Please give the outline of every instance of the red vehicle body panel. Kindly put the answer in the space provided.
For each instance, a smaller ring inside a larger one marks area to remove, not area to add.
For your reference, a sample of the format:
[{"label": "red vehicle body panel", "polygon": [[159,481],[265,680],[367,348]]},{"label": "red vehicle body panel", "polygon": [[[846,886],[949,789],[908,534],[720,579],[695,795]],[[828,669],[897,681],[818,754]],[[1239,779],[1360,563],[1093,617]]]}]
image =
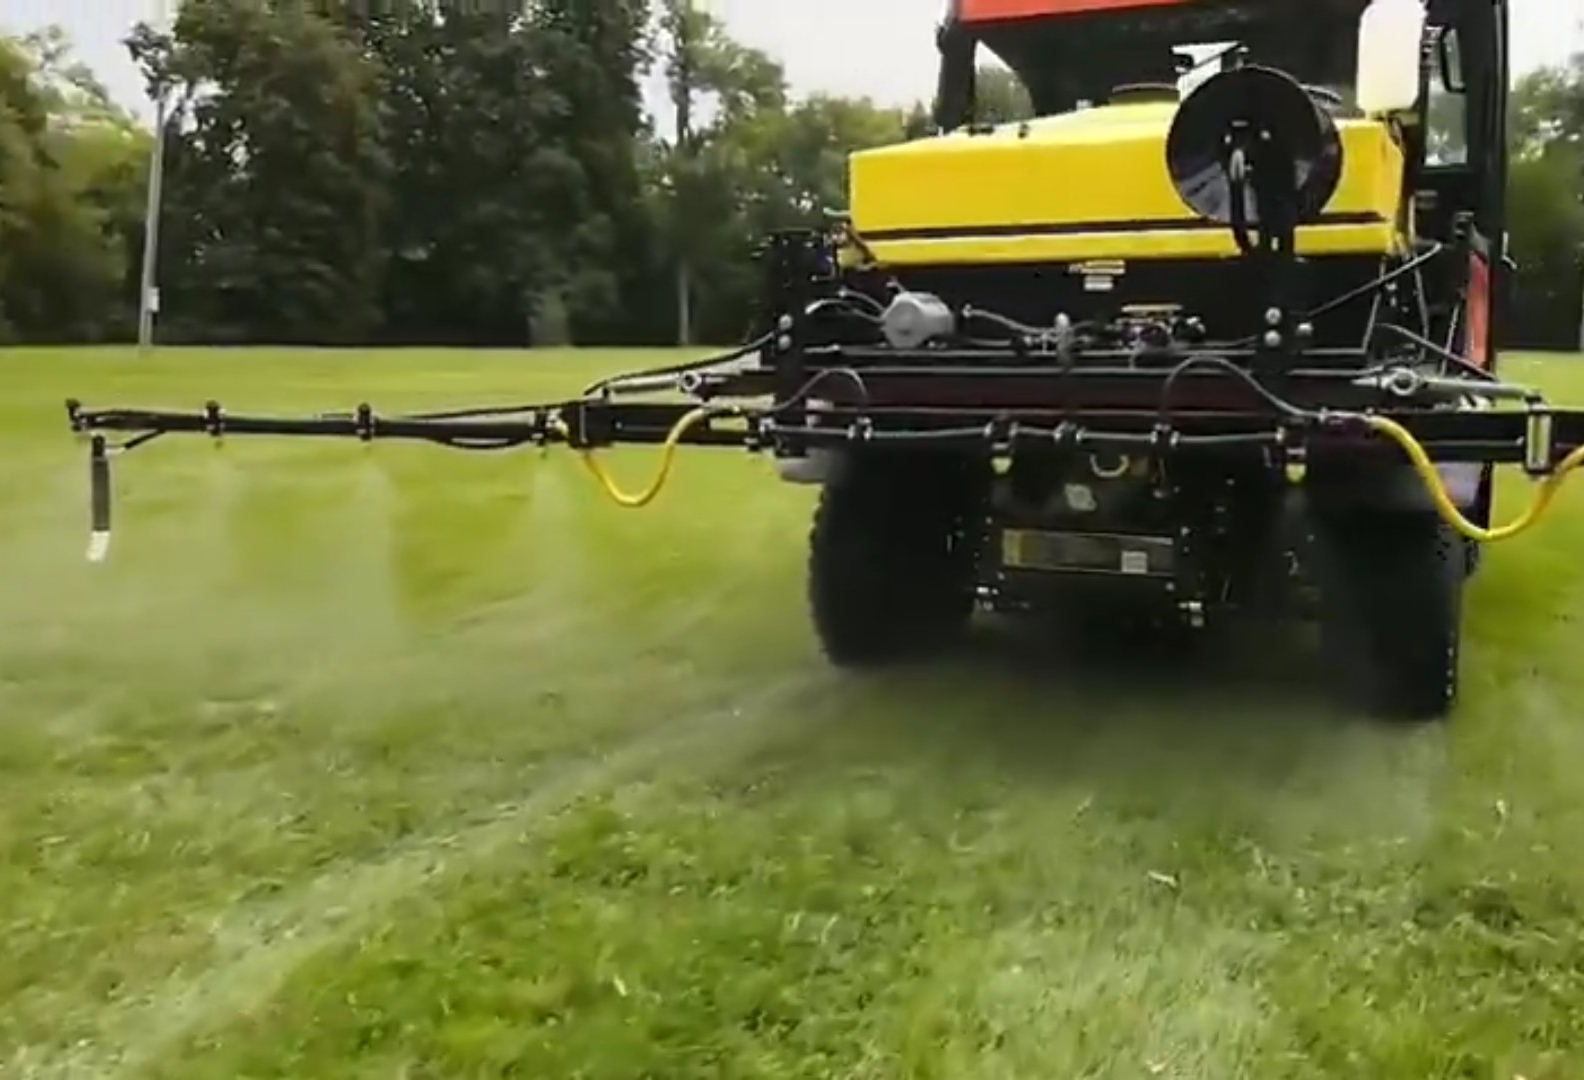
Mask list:
[{"label": "red vehicle body panel", "polygon": [[1471,256],[1470,285],[1467,303],[1467,358],[1482,369],[1490,367],[1490,330],[1491,274],[1489,263],[1476,252]]},{"label": "red vehicle body panel", "polygon": [[966,23],[1000,21],[1027,18],[1151,7],[1180,6],[1191,0],[961,0],[959,18]]}]

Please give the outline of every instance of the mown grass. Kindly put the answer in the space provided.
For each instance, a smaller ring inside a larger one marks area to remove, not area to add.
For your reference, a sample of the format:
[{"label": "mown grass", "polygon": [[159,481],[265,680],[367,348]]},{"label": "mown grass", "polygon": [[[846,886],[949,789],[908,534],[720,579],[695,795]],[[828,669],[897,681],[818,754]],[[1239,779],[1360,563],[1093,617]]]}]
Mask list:
[{"label": "mown grass", "polygon": [[[640,356],[438,353],[16,353],[0,357],[0,931],[0,1076],[701,1078],[1584,1077],[1584,940],[1580,928],[1584,669],[1575,661],[1584,507],[1573,489],[1541,530],[1493,550],[1471,602],[1466,706],[1446,729],[1392,730],[1332,714],[1304,657],[1252,646],[1204,671],[1114,676],[1061,663],[1028,638],[997,639],[937,667],[864,680],[838,677],[818,658],[801,603],[809,492],[775,484],[765,463],[728,452],[689,452],[663,498],[641,513],[614,508],[566,454],[460,455],[430,448],[273,440],[165,440],[117,461],[117,536],[109,563],[86,565],[86,459],[65,431],[60,400],[191,405],[216,396],[235,409],[405,408],[556,395]],[[1584,402],[1584,366],[1520,361],[1564,399]],[[624,477],[648,467],[642,450],[612,455]]]}]

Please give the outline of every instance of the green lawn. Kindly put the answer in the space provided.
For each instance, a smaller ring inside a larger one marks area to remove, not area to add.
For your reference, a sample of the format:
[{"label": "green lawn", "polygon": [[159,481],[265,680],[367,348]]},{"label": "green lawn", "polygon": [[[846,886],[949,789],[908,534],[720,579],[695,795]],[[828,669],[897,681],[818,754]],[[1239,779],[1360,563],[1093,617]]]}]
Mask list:
[{"label": "green lawn", "polygon": [[[767,462],[728,451],[686,453],[665,495],[641,512],[610,505],[569,453],[460,454],[429,447],[276,440],[169,438],[116,462],[117,534],[109,562],[87,565],[86,453],[67,435],[61,402],[196,405],[213,395],[234,409],[405,408],[540,397],[575,390],[595,371],[648,358],[447,353],[165,353],[0,353],[0,1076],[286,1077],[765,1078],[1488,1078],[1584,1076],[1584,665],[1578,657],[1584,480],[1539,531],[1493,549],[1471,603],[1465,708],[1448,728],[1395,731],[1331,714],[1302,664],[1251,650],[1189,680],[1088,676],[1008,640],[933,669],[862,680],[837,676],[816,655],[801,591],[811,493],[775,483]],[[1584,364],[1514,365],[1584,404]],[[652,464],[652,451],[611,456],[631,484]]]}]

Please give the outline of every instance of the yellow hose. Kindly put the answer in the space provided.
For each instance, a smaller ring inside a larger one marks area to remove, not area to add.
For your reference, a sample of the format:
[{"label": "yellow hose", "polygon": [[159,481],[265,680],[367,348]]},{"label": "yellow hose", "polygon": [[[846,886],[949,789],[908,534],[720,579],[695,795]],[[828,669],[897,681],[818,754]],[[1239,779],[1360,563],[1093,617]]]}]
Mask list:
[{"label": "yellow hose", "polygon": [[[1541,483],[1534,499],[1523,513],[1505,525],[1487,528],[1476,524],[1463,515],[1453,501],[1437,468],[1419,441],[1403,426],[1383,416],[1364,415],[1359,418],[1369,427],[1394,441],[1404,451],[1429,493],[1439,515],[1460,534],[1475,543],[1491,543],[1516,537],[1538,523],[1550,508],[1556,496],[1572,472],[1584,466],[1584,446],[1578,447]],[[609,498],[625,508],[643,508],[655,499],[668,481],[681,440],[698,423],[731,410],[703,405],[688,412],[671,428],[661,446],[661,461],[650,483],[637,493],[623,492],[590,448],[579,449],[579,457]],[[553,427],[565,438],[571,433],[563,421],[556,420]]]},{"label": "yellow hose", "polygon": [[[636,494],[625,492],[619,487],[591,449],[583,448],[578,451],[582,461],[609,498],[618,505],[628,508],[641,508],[653,501],[665,486],[674,463],[674,458],[681,440],[694,426],[710,417],[728,411],[719,407],[704,406],[692,410],[686,414],[672,427],[662,445],[660,463],[651,482]],[[564,422],[558,420],[552,425],[565,439],[570,433]]]},{"label": "yellow hose", "polygon": [[1473,523],[1462,514],[1452,500],[1438,471],[1422,445],[1400,424],[1381,416],[1364,416],[1363,420],[1371,428],[1396,442],[1408,456],[1420,478],[1426,486],[1441,517],[1463,536],[1477,543],[1489,543],[1512,538],[1527,530],[1539,521],[1550,507],[1557,493],[1570,474],[1584,464],[1584,446],[1577,448],[1560,463],[1557,469],[1544,480],[1529,507],[1513,521],[1503,526],[1486,528]]}]

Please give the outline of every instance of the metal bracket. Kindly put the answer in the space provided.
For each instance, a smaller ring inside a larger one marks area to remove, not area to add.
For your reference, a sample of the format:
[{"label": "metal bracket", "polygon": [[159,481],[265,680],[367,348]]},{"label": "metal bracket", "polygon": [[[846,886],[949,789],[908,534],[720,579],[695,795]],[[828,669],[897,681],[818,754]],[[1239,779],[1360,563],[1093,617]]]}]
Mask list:
[{"label": "metal bracket", "polygon": [[1555,451],[1554,438],[1554,416],[1548,408],[1532,402],[1527,410],[1524,436],[1523,459],[1523,468],[1530,476],[1539,477],[1551,473]]}]

